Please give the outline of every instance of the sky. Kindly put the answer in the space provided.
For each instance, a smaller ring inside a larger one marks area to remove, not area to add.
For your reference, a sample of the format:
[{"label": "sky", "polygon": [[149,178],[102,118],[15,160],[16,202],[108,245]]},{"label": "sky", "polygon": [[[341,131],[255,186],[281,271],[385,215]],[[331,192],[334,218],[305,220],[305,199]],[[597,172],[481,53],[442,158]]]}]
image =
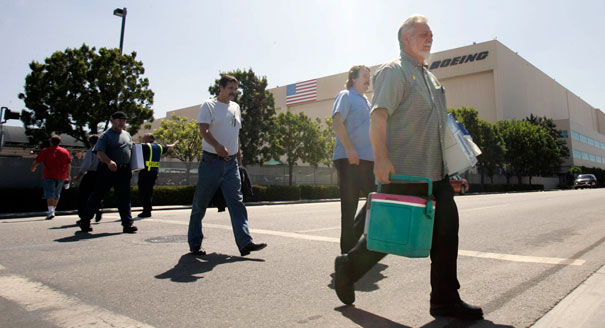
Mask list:
[{"label": "sky", "polygon": [[[398,57],[397,30],[408,16],[418,13],[427,16],[434,35],[433,52],[441,51],[496,39],[551,77],[592,106],[605,110],[605,88],[600,80],[605,77],[605,27],[602,16],[605,11],[605,1],[510,0],[506,1],[466,0],[462,1],[352,0],[233,0],[227,1],[179,0],[171,1],[149,0],[0,0],[0,105],[19,112],[26,107],[18,97],[32,61],[42,62],[54,52],[79,47],[84,43],[95,48],[119,48],[121,18],[113,15],[114,8],[127,8],[123,53],[137,52],[137,60],[143,61],[145,73],[155,94],[153,108],[155,118],[163,118],[168,111],[199,104],[210,96],[207,89],[222,72],[251,68],[258,75],[267,77],[270,88],[344,72],[354,65],[363,64],[370,67]],[[21,125],[20,121],[9,121],[8,125]]]}]

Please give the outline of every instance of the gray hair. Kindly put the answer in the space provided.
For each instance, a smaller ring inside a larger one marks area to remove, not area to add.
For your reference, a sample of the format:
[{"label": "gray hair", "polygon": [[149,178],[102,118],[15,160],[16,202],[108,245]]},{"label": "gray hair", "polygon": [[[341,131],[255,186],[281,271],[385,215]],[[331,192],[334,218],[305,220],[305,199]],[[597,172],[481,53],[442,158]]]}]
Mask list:
[{"label": "gray hair", "polygon": [[418,14],[414,14],[406,19],[400,28],[397,35],[399,44],[400,45],[400,49],[404,49],[404,44],[402,41],[402,37],[405,33],[405,35],[410,35],[416,24],[420,23],[424,23],[424,24],[428,23],[428,20],[426,16]]}]

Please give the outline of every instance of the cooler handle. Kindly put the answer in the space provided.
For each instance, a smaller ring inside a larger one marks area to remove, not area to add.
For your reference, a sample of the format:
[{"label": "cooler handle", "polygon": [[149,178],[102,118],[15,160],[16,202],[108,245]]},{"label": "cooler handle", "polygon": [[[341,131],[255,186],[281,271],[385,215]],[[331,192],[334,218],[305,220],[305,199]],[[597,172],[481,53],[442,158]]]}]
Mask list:
[{"label": "cooler handle", "polygon": [[[423,177],[410,176],[402,175],[389,175],[389,180],[394,181],[420,181],[427,182],[428,186],[428,196],[432,195],[432,182],[429,178]],[[377,192],[381,192],[381,183],[379,182],[378,181]]]}]

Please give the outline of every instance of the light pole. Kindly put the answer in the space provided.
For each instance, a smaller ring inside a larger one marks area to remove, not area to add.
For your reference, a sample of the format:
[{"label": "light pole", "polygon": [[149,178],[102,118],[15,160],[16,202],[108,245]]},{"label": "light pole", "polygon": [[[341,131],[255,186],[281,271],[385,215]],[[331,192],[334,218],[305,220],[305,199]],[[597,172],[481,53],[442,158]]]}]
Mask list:
[{"label": "light pole", "polygon": [[113,13],[114,15],[122,18],[121,34],[120,41],[120,52],[122,55],[123,47],[124,34],[125,26],[125,22],[127,14],[127,8],[125,7],[123,8],[116,8]]},{"label": "light pole", "polygon": [[[125,7],[123,8],[118,8],[114,9],[113,13],[114,15],[122,18],[121,32],[120,41],[120,55],[122,55],[123,51],[124,29],[125,31],[125,22],[127,14],[127,8]],[[104,130],[105,131],[108,129],[109,119],[107,119]],[[116,106],[118,101],[119,100],[116,100]]]}]

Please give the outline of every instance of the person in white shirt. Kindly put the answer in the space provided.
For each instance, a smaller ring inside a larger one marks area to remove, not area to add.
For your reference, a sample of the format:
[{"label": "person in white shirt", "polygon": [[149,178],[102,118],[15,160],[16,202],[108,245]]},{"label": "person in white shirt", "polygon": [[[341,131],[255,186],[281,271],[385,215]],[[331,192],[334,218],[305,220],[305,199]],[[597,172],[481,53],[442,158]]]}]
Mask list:
[{"label": "person in white shirt", "polygon": [[241,182],[237,159],[240,154],[239,145],[239,131],[241,127],[241,114],[239,105],[232,101],[237,94],[238,82],[235,77],[228,75],[223,75],[219,82],[219,93],[217,97],[205,101],[201,106],[197,121],[202,138],[203,152],[198,169],[198,181],[193,200],[188,231],[188,241],[191,253],[198,255],[205,255],[206,253],[202,246],[203,235],[202,230],[202,221],[209,203],[217,189],[221,188],[230,216],[236,243],[242,256],[248,255],[252,251],[257,251],[267,247],[266,243],[254,243],[248,229],[248,218],[241,191]]}]

